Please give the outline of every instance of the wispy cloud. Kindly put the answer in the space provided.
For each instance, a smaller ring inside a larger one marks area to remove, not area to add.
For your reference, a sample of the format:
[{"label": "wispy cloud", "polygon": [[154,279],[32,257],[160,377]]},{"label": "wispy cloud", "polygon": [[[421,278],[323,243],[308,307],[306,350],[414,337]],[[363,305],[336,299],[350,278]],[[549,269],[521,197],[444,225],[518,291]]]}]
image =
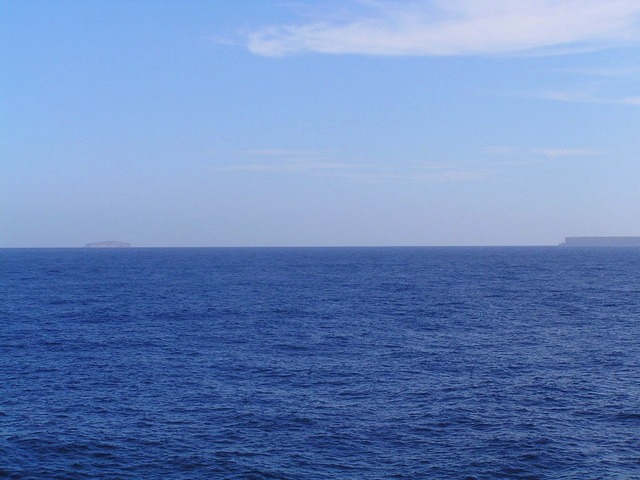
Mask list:
[{"label": "wispy cloud", "polygon": [[247,39],[248,48],[254,53],[267,56],[279,56],[304,52],[335,54],[401,55],[480,55],[530,53],[562,54],[582,50],[604,49],[622,45],[636,45],[640,40],[640,2],[636,0],[389,0],[351,0],[351,13],[345,15],[321,16],[295,25],[272,25],[251,32]]},{"label": "wispy cloud", "polygon": [[483,153],[501,155],[505,155],[512,154],[518,150],[515,147],[511,146],[499,145],[501,146],[490,146],[483,149]]},{"label": "wispy cloud", "polygon": [[494,146],[483,149],[483,153],[510,157],[526,157],[528,160],[500,161],[499,165],[527,165],[540,162],[540,157],[551,159],[566,157],[589,157],[605,155],[607,152],[594,148],[557,147],[549,148],[519,148],[511,146],[503,146],[493,147]]},{"label": "wispy cloud", "polygon": [[254,157],[285,158],[302,158],[321,157],[326,155],[325,153],[313,150],[280,149],[253,149],[251,150],[247,150],[240,152],[241,154]]},{"label": "wispy cloud", "polygon": [[332,170],[348,167],[348,164],[335,161],[325,152],[307,149],[261,148],[244,150],[235,153],[236,161],[231,164],[220,166],[218,170],[227,171],[260,172],[314,172]]},{"label": "wispy cloud", "polygon": [[394,161],[368,161],[362,158],[355,158],[348,155],[311,150],[282,149],[276,148],[244,150],[236,153],[234,161],[225,165],[219,165],[214,169],[220,172],[263,175],[300,175],[372,183],[453,183],[476,182],[499,178],[507,171],[564,158],[592,157],[606,155],[604,151],[589,147],[553,147],[527,148],[505,145],[485,147],[480,153],[491,157],[480,156],[476,158],[459,161]]},{"label": "wispy cloud", "polygon": [[533,152],[541,155],[548,158],[571,157],[598,156],[605,155],[603,151],[591,148],[542,148],[533,150]]},{"label": "wispy cloud", "polygon": [[356,181],[377,182],[463,182],[485,180],[489,175],[487,171],[471,168],[467,162],[372,162],[311,150],[274,149],[270,148],[245,150],[236,153],[236,161],[215,167],[216,171],[263,174],[293,174],[346,179]]},{"label": "wispy cloud", "polygon": [[562,102],[581,103],[607,104],[612,105],[623,105],[640,106],[640,96],[615,97],[605,96],[592,91],[553,91],[551,92],[545,92],[521,95],[521,96],[545,100]]},{"label": "wispy cloud", "polygon": [[600,78],[622,78],[620,79],[628,78],[637,79],[640,75],[640,68],[634,67],[628,67],[626,68],[572,68],[549,70],[546,72],[553,73],[566,74],[580,76]]},{"label": "wispy cloud", "polygon": [[258,172],[315,172],[348,168],[349,165],[337,162],[318,162],[297,161],[293,162],[277,162],[273,163],[265,162],[242,163],[220,167],[220,170],[231,171]]},{"label": "wispy cloud", "polygon": [[482,181],[488,179],[490,176],[489,172],[484,171],[466,170],[447,171],[437,172],[409,172],[385,171],[374,171],[360,170],[362,171],[342,172],[337,172],[328,176],[347,179],[349,180],[379,183],[453,183]]}]

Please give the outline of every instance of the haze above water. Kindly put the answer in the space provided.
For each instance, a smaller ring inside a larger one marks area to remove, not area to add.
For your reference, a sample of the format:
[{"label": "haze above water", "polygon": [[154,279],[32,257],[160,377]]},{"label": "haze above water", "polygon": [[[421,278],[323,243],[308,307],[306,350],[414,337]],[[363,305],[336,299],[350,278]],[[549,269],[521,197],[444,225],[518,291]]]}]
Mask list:
[{"label": "haze above water", "polygon": [[254,1],[19,2],[0,0],[0,247],[64,247],[114,239],[140,246],[422,245],[552,245],[571,235],[640,235],[639,79],[640,3],[601,0],[484,1],[304,1],[285,3]]}]

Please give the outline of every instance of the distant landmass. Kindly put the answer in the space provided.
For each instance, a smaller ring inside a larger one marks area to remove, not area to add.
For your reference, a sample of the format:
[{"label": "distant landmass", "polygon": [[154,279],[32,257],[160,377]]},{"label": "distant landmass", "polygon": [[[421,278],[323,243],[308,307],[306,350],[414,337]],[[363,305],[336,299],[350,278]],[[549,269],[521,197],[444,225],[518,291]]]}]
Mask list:
[{"label": "distant landmass", "polygon": [[131,246],[130,243],[118,241],[103,241],[99,242],[87,243],[84,248],[127,248]]},{"label": "distant landmass", "polygon": [[560,246],[573,247],[640,247],[640,236],[595,236],[593,237],[566,237],[564,242],[560,244]]}]

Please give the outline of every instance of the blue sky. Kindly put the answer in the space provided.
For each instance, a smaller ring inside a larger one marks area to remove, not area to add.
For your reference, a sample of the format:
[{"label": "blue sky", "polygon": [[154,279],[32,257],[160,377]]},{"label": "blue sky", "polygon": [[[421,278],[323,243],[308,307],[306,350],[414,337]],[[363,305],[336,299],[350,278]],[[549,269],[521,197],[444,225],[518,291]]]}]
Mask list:
[{"label": "blue sky", "polygon": [[556,245],[567,235],[640,235],[640,0],[344,0],[271,2],[266,0],[0,1],[0,247],[82,246],[86,242],[115,239],[141,246],[459,245]]}]

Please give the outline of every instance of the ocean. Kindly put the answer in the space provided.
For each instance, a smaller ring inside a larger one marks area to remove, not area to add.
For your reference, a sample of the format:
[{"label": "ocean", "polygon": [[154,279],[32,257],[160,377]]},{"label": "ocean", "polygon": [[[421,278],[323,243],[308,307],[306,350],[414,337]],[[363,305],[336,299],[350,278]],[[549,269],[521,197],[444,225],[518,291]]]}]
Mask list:
[{"label": "ocean", "polygon": [[640,248],[503,248],[25,249],[0,249],[0,479],[38,479],[625,479],[640,479]]}]

